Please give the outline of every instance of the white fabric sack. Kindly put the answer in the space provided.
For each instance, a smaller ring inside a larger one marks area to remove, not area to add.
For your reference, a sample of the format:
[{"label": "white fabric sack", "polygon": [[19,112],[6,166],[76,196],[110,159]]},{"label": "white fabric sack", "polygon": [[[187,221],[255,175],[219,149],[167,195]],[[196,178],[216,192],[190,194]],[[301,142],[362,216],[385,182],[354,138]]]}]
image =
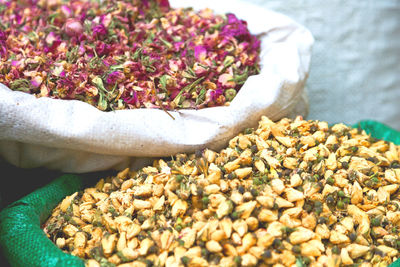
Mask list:
[{"label": "white fabric sack", "polygon": [[197,9],[209,7],[219,14],[232,12],[239,18],[247,21],[251,34],[265,33],[261,41],[261,74],[249,77],[229,107],[215,107],[198,110],[182,110],[170,112],[174,119],[161,110],[151,109],[122,110],[107,112],[103,112],[88,104],[77,100],[60,100],[43,97],[39,99],[27,93],[12,91],[0,83],[0,155],[10,163],[23,168],[41,167],[68,172],[79,173],[129,167],[140,167],[149,163],[150,157],[168,157],[177,153],[192,153],[199,149],[208,148],[218,150],[227,145],[228,140],[244,129],[250,127],[257,127],[260,116],[265,115],[274,120],[287,116],[301,115],[306,116],[308,112],[308,104],[304,89],[309,70],[311,50],[314,39],[306,28],[283,15],[238,0],[222,1],[177,0],[171,2],[172,7],[191,6]]}]

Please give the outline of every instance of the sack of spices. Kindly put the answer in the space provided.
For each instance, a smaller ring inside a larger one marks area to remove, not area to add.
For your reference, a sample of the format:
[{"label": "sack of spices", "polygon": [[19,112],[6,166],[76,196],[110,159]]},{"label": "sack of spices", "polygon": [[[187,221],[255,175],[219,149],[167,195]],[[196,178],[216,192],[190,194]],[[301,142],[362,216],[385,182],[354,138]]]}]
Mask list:
[{"label": "sack of spices", "polygon": [[[6,9],[1,9],[0,40],[0,156],[16,166],[25,168],[42,167],[75,173],[143,165],[147,157],[165,157],[181,152],[190,153],[204,148],[219,149],[232,137],[245,128],[255,127],[262,114],[274,120],[295,115],[308,115],[308,105],[304,87],[308,74],[313,37],[307,29],[285,16],[239,0],[225,1],[170,1],[131,1],[72,1],[63,4],[41,1],[28,12],[23,12],[24,6],[5,0]],[[34,16],[40,23],[28,18],[37,13],[41,16]],[[194,7],[194,10],[179,7]]]},{"label": "sack of spices", "polygon": [[[283,119],[276,124],[263,117],[257,130],[240,134],[232,139],[227,148],[219,152],[206,149],[202,155],[180,154],[168,161],[159,160],[152,166],[131,172],[127,169],[104,179],[66,174],[46,186],[13,203],[0,213],[0,245],[11,266],[85,266],[143,266],[252,266],[271,266],[278,263],[288,266],[328,266],[333,258],[338,265],[365,264],[376,266],[387,266],[399,257],[398,200],[399,178],[400,132],[374,121],[360,122],[355,129],[338,123],[329,128],[327,122]],[[400,266],[397,260],[392,266]],[[240,157],[235,156],[241,151]]]}]

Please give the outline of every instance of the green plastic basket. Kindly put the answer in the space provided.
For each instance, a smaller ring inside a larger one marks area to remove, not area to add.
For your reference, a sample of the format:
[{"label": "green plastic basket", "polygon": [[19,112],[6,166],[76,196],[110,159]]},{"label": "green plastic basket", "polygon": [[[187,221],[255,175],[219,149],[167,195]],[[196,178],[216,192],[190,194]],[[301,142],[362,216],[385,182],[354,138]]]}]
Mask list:
[{"label": "green plastic basket", "polygon": [[[84,261],[79,258],[63,252],[52,242],[48,239],[42,230],[41,225],[50,216],[51,212],[64,197],[82,189],[95,181],[89,181],[85,177],[76,175],[66,174],[56,179],[52,182],[17,201],[13,203],[1,211],[0,216],[0,245],[6,258],[11,266],[40,266],[53,267],[58,266],[73,267],[84,266]],[[363,129],[373,137],[393,142],[400,145],[400,132],[393,129],[379,122],[369,120],[360,122],[352,127],[358,127]],[[400,267],[400,259],[390,266],[393,267]]]}]

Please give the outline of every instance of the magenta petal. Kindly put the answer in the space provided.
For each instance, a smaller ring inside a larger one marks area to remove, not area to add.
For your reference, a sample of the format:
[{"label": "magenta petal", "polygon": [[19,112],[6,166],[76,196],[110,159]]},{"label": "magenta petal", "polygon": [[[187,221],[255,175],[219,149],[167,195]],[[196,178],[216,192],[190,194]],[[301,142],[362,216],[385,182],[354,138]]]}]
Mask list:
[{"label": "magenta petal", "polygon": [[40,82],[39,84],[36,80],[32,80],[31,83],[31,85],[35,88],[39,87],[40,86]]},{"label": "magenta petal", "polygon": [[96,48],[96,53],[101,56],[108,54],[111,50],[111,46],[108,44],[102,43],[104,42],[101,42],[97,44],[95,50]]},{"label": "magenta petal", "polygon": [[72,16],[72,12],[71,8],[66,5],[62,5],[60,8],[61,11],[65,16],[66,17],[68,18]]},{"label": "magenta petal", "polygon": [[228,20],[228,24],[232,24],[240,22],[239,21],[239,19],[234,15],[236,14],[229,13],[226,15]]},{"label": "magenta petal", "polygon": [[145,8],[149,8],[150,6],[149,0],[142,0],[142,4]]},{"label": "magenta petal", "polygon": [[0,41],[6,41],[7,40],[7,36],[5,32],[1,30],[0,31]]},{"label": "magenta petal", "polygon": [[123,100],[128,104],[135,105],[137,101],[137,94],[135,90],[133,93],[133,96],[129,98],[129,97],[124,98]]},{"label": "magenta petal", "polygon": [[195,58],[198,60],[202,57],[206,55],[207,51],[205,47],[203,46],[195,46],[194,51]]},{"label": "magenta petal", "polygon": [[119,81],[123,80],[125,78],[125,74],[124,76],[123,72],[119,71],[113,71],[115,72],[111,72],[108,76],[106,80],[107,84],[109,84],[113,85]]},{"label": "magenta petal", "polygon": [[105,36],[108,32],[106,28],[103,24],[99,24],[92,28],[93,36],[97,37],[96,36],[100,37],[101,36]]},{"label": "magenta petal", "polygon": [[221,35],[227,37],[233,37],[246,41],[250,41],[251,37],[251,35],[247,28],[247,22],[243,20],[239,20],[234,14],[227,14],[227,17],[228,21],[227,25],[223,26],[221,30]]},{"label": "magenta petal", "polygon": [[169,10],[170,8],[170,4],[168,0],[159,0],[159,5],[161,9],[165,12]]}]

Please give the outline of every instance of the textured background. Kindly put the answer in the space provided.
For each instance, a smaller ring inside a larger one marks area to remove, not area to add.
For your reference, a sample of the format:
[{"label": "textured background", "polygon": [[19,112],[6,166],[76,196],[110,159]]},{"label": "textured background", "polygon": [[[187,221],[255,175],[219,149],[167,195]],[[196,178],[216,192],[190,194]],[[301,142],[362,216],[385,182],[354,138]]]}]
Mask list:
[{"label": "textured background", "polygon": [[287,15],[305,26],[311,31],[315,38],[310,73],[306,88],[309,97],[310,107],[309,119],[316,119],[323,120],[333,123],[337,122],[354,123],[362,119],[374,119],[400,130],[400,0],[290,0],[245,0]]}]

